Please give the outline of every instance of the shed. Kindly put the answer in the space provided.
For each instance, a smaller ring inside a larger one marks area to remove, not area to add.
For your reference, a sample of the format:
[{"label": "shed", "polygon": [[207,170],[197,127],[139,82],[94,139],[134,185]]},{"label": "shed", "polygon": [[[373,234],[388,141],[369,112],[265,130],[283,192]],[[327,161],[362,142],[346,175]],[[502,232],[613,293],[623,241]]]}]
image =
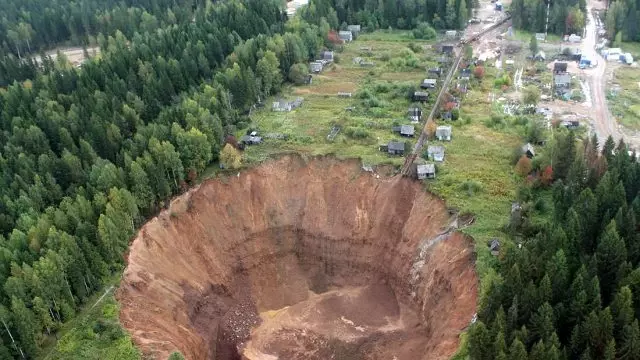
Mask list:
[{"label": "shed", "polygon": [[442,53],[446,54],[450,54],[453,53],[454,46],[452,45],[443,45],[442,48]]},{"label": "shed", "polygon": [[514,67],[515,63],[515,61],[511,59],[507,59],[506,61],[505,59],[505,65],[507,68],[511,68]]},{"label": "shed", "polygon": [[240,142],[243,144],[248,145],[252,145],[259,144],[262,142],[262,138],[258,136],[252,135],[245,135],[241,137]]},{"label": "shed", "polygon": [[436,132],[435,135],[438,140],[443,141],[451,141],[452,131],[452,127],[448,125],[441,125],[436,128]]},{"label": "shed", "polygon": [[379,145],[379,150],[382,152],[388,152],[388,144],[383,144]]},{"label": "shed", "polygon": [[428,73],[430,74],[434,74],[440,76],[441,76],[442,72],[442,68],[438,68],[440,67],[436,68],[432,68],[428,69]]},{"label": "shed", "polygon": [[320,54],[320,58],[321,60],[325,60],[330,62],[334,61],[334,52],[332,51],[322,51]]},{"label": "shed", "polygon": [[566,127],[568,129],[575,129],[579,127],[580,125],[580,121],[576,119],[569,119],[567,120],[563,120],[561,123],[561,125]]},{"label": "shed", "polygon": [[424,89],[431,89],[435,88],[437,83],[437,79],[424,79],[421,84],[420,87]]},{"label": "shed", "polygon": [[304,82],[306,84],[310,84],[308,85],[312,84],[313,76],[310,74],[306,76]]},{"label": "shed", "polygon": [[402,125],[400,130],[400,134],[403,136],[409,137],[413,137],[415,133],[415,129],[413,125]]},{"label": "shed", "polygon": [[428,101],[429,95],[430,94],[426,92],[416,91],[413,96],[413,100],[417,102],[424,102]]},{"label": "shed", "polygon": [[403,155],[405,151],[405,144],[404,142],[394,141],[390,141],[387,146],[387,150],[389,154],[396,155]]},{"label": "shed", "polygon": [[455,30],[449,30],[445,31],[445,36],[448,38],[455,38],[457,35],[457,31]]},{"label": "shed", "polygon": [[284,100],[281,100],[273,102],[272,109],[273,111],[282,112],[287,111],[291,111],[292,109],[291,104],[288,102]]},{"label": "shed", "polygon": [[414,122],[419,122],[422,115],[422,111],[421,108],[417,107],[410,107],[408,110],[408,117]]},{"label": "shed", "polygon": [[493,238],[490,242],[489,245],[489,249],[491,253],[493,256],[497,256],[499,255],[500,247],[500,243],[498,239],[497,238]]},{"label": "shed", "polygon": [[526,155],[527,157],[531,159],[532,158],[535,156],[535,150],[533,146],[529,142],[522,147],[522,154]]},{"label": "shed", "polygon": [[538,61],[545,61],[546,59],[546,55],[544,51],[541,50],[535,55],[534,59]]},{"label": "shed", "polygon": [[361,30],[361,26],[359,25],[352,24],[347,26],[347,30],[351,32],[353,36],[353,38],[357,38],[358,35]]},{"label": "shed", "polygon": [[544,33],[536,33],[535,36],[537,41],[545,41],[546,39],[546,34]]},{"label": "shed", "polygon": [[315,73],[320,73],[323,69],[323,65],[322,63],[318,61],[314,61],[309,64],[310,72]]},{"label": "shed", "polygon": [[353,33],[350,31],[339,31],[339,35],[338,33],[340,39],[345,42],[349,42],[353,41]]},{"label": "shed", "polygon": [[363,67],[371,67],[375,66],[375,63],[371,61],[362,61],[361,63],[360,61],[360,66]]},{"label": "shed", "polygon": [[423,164],[421,165],[417,165],[417,175],[418,179],[422,180],[425,179],[434,179],[435,177],[435,165],[433,164]]},{"label": "shed", "polygon": [[465,68],[460,70],[460,75],[462,79],[469,79],[471,75],[471,69],[469,68]]},{"label": "shed", "polygon": [[567,71],[567,63],[565,62],[555,62],[554,65],[554,69],[553,67],[554,74],[559,74],[568,72]]},{"label": "shed", "polygon": [[443,146],[439,145],[429,145],[427,149],[427,154],[429,159],[434,160],[432,161],[440,162],[444,161],[445,153],[445,149]]},{"label": "shed", "polygon": [[556,88],[566,88],[570,87],[571,81],[571,76],[567,73],[563,73],[565,74],[555,74],[554,77],[554,84]]},{"label": "shed", "polygon": [[352,97],[352,93],[348,92],[338,92],[338,97],[345,98],[350,98]]}]

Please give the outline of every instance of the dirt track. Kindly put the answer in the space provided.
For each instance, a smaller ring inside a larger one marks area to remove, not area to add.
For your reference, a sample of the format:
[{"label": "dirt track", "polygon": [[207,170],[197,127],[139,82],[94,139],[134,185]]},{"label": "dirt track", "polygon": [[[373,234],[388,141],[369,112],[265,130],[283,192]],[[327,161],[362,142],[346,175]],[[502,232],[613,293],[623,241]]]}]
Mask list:
[{"label": "dirt track", "polygon": [[398,359],[447,359],[457,349],[459,332],[468,325],[475,311],[477,290],[472,240],[459,233],[449,232],[451,219],[444,202],[425,192],[420,183],[404,178],[385,178],[361,171],[359,161],[339,161],[333,158],[306,160],[294,156],[272,161],[228,179],[207,182],[173,201],[171,207],[145,225],[131,246],[128,264],[117,297],[121,304],[121,320],[143,352],[153,358],[165,359],[171,351],[178,349],[189,359]]}]

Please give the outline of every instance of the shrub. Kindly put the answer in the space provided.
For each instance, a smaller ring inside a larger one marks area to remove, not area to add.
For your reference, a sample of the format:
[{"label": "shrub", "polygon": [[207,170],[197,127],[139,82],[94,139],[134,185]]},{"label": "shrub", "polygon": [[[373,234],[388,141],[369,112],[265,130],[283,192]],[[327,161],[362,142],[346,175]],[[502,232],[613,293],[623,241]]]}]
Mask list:
[{"label": "shrub", "polygon": [[422,47],[416,43],[410,42],[408,45],[409,49],[415,53],[418,54],[422,52]]},{"label": "shrub", "polygon": [[358,127],[349,127],[345,130],[345,134],[349,137],[353,139],[365,139],[369,137],[370,133],[365,129]]},{"label": "shrub", "polygon": [[476,66],[473,72],[475,78],[479,80],[480,80],[484,77],[485,73],[485,70],[483,66],[479,65],[477,66]]},{"label": "shrub", "polygon": [[413,34],[414,38],[418,39],[422,39],[426,40],[435,39],[437,34],[435,30],[429,24],[425,22],[422,22],[418,24],[418,26],[413,30]]},{"label": "shrub", "polygon": [[460,190],[466,192],[467,196],[472,196],[478,193],[482,190],[482,188],[481,184],[473,180],[467,180],[460,185]]},{"label": "shrub", "polygon": [[523,177],[527,175],[531,172],[532,168],[531,159],[529,159],[526,155],[522,155],[519,160],[515,167],[515,170],[517,174]]},{"label": "shrub", "polygon": [[300,85],[304,84],[308,73],[308,69],[306,65],[301,63],[296,63],[291,66],[289,70],[288,77],[289,80],[296,85]]}]

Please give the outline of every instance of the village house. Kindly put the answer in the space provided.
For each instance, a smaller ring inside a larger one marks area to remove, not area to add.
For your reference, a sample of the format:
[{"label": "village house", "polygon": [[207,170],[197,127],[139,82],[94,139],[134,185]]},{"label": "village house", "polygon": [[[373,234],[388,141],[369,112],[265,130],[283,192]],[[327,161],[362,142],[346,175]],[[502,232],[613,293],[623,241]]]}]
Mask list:
[{"label": "village house", "polygon": [[408,116],[411,121],[415,123],[415,122],[419,122],[422,115],[422,111],[421,108],[417,107],[410,107],[408,110]]},{"label": "village house", "polygon": [[428,101],[429,95],[430,94],[426,92],[416,91],[413,96],[413,101],[418,102],[424,102]]},{"label": "village house", "polygon": [[436,79],[424,79],[420,85],[421,88],[426,89],[433,89],[436,87],[437,81]]},{"label": "village house", "polygon": [[567,72],[567,63],[565,62],[555,62],[554,64],[553,73],[556,74],[563,74]]},{"label": "village house", "polygon": [[240,140],[241,143],[247,145],[254,145],[262,143],[262,139],[260,136],[254,135],[253,135],[256,132],[252,132],[252,135],[247,135],[242,136]]},{"label": "village house", "polygon": [[434,179],[435,177],[435,165],[433,164],[420,164],[422,165],[417,165],[417,178],[421,180],[428,179]]},{"label": "village house", "polygon": [[445,37],[449,39],[454,39],[458,34],[459,33],[455,30],[449,30],[445,31]]},{"label": "village house", "polygon": [[403,136],[409,137],[413,137],[415,133],[415,129],[413,125],[402,125],[400,128],[400,135]]},{"label": "village house", "polygon": [[451,141],[452,129],[452,127],[448,125],[441,125],[436,128],[436,132],[435,135],[438,140],[443,141]]},{"label": "village house", "polygon": [[311,62],[309,65],[310,72],[315,73],[320,73],[323,69],[323,63],[319,61],[314,61],[315,62]]},{"label": "village house", "polygon": [[358,36],[361,30],[361,25],[357,25],[353,24],[347,26],[347,30],[351,32],[354,39]]},{"label": "village house", "polygon": [[522,154],[526,156],[530,159],[534,157],[535,155],[535,150],[532,144],[528,143],[522,146]]},{"label": "village house", "polygon": [[562,73],[564,74],[554,74],[554,88],[557,94],[562,94],[569,91],[571,86],[571,78],[570,74],[566,73]]},{"label": "village house", "polygon": [[445,154],[445,150],[444,146],[438,145],[429,145],[427,149],[427,152],[428,158],[434,161],[439,162],[443,162],[444,160]]},{"label": "village house", "polygon": [[434,75],[441,76],[442,74],[442,68],[432,68],[428,69],[428,74],[432,74]]},{"label": "village house", "polygon": [[498,239],[497,238],[493,238],[490,242],[489,244],[489,248],[490,252],[493,256],[498,256],[500,251],[500,243]]},{"label": "village house", "polygon": [[350,31],[339,31],[339,35],[338,33],[340,39],[345,42],[349,42],[353,41],[353,33]]},{"label": "village house", "polygon": [[299,97],[292,101],[287,101],[283,99],[273,102],[272,109],[273,111],[280,112],[288,112],[293,110],[301,106],[303,102],[303,98]]},{"label": "village house", "polygon": [[441,52],[444,54],[449,54],[453,53],[454,46],[452,45],[443,45],[441,49]]},{"label": "village house", "polygon": [[405,144],[404,142],[394,141],[390,141],[386,146],[387,152],[392,155],[404,155],[405,149]]},{"label": "village house", "polygon": [[332,51],[322,51],[320,54],[320,60],[324,60],[329,62],[333,62],[334,60],[334,52]]}]

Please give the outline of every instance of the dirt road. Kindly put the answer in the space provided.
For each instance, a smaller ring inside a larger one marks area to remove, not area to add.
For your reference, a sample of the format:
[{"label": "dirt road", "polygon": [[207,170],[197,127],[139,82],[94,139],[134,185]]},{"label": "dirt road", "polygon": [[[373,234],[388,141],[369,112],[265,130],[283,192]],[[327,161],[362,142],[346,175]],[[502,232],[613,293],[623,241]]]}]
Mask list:
[{"label": "dirt road", "polygon": [[596,22],[592,13],[592,4],[589,4],[587,14],[588,21],[586,27],[586,34],[582,46],[582,54],[587,56],[593,61],[597,61],[597,67],[583,71],[589,79],[593,103],[594,128],[601,144],[603,144],[607,137],[610,135],[617,141],[623,136],[618,127],[618,125],[609,110],[607,105],[605,91],[606,84],[605,79],[605,74],[607,63],[605,59],[595,50],[597,39],[597,31]]},{"label": "dirt road", "polygon": [[636,150],[640,149],[640,137],[638,133],[634,133],[621,127],[609,110],[606,97],[607,77],[607,61],[594,49],[597,42],[597,30],[596,21],[592,12],[593,9],[600,9],[604,6],[602,2],[590,1],[588,5],[586,32],[582,47],[582,53],[587,56],[593,61],[597,61],[597,67],[583,70],[583,74],[587,76],[592,98],[592,105],[593,127],[599,139],[601,145],[610,134],[616,142],[622,138],[628,144],[630,148]]}]

